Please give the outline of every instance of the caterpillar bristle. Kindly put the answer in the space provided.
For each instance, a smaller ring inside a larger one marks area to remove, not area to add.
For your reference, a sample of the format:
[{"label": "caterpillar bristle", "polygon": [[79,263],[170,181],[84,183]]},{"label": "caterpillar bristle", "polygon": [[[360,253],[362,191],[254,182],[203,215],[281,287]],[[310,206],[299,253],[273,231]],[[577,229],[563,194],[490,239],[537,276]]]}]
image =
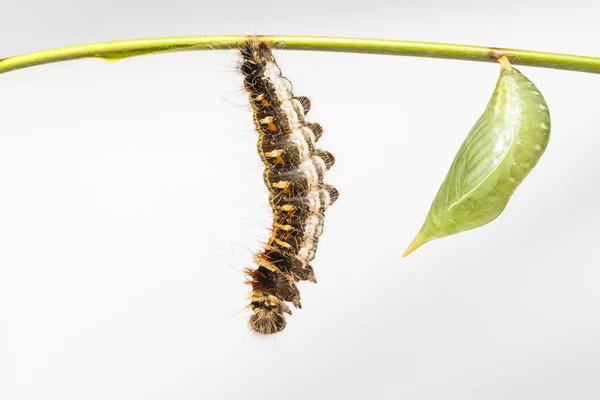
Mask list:
[{"label": "caterpillar bristle", "polygon": [[306,115],[310,110],[311,106],[311,102],[309,98],[304,96],[300,96],[295,98],[301,105],[302,106],[303,114]]},{"label": "caterpillar bristle", "polygon": [[339,193],[333,186],[323,183],[324,174],[335,164],[335,157],[326,150],[315,149],[315,144],[324,132],[320,124],[305,121],[305,116],[311,108],[311,101],[306,96],[294,96],[292,85],[282,74],[272,53],[272,45],[254,36],[240,44],[241,63],[240,70],[244,77],[244,86],[249,95],[255,125],[259,138],[257,147],[259,155],[265,166],[264,181],[269,193],[269,203],[273,212],[273,221],[270,237],[262,251],[255,256],[256,268],[247,270],[248,282],[252,287],[250,309],[254,312],[249,321],[250,328],[261,334],[270,334],[282,331],[286,325],[285,314],[292,314],[286,301],[301,309],[300,295],[296,283],[300,281],[317,282],[310,261],[314,259],[324,223],[324,214],[327,208],[337,200]]}]

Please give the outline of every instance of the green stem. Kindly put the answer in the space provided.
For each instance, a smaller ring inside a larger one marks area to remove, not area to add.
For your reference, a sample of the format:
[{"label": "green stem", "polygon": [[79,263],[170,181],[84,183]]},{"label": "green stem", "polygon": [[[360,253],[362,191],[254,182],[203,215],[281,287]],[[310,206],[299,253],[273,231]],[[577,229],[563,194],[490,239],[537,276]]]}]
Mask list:
[{"label": "green stem", "polygon": [[[505,54],[512,64],[595,73],[600,73],[600,58],[553,53],[477,46],[391,40],[327,37],[275,36],[262,36],[263,40],[268,40],[278,47],[293,50],[304,50],[395,55],[491,62]],[[65,47],[29,53],[0,60],[0,74],[37,65],[83,58],[99,58],[111,61],[115,61],[123,58],[147,54],[184,51],[224,49],[236,48],[248,36],[193,36],[189,37],[177,37],[116,41]]]}]

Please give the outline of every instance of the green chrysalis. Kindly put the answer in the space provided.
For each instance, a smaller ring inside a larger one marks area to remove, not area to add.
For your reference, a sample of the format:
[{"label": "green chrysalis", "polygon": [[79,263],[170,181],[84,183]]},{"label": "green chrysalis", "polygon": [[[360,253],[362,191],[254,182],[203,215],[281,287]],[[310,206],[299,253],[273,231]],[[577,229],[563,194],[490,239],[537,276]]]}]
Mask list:
[{"label": "green chrysalis", "polygon": [[501,72],[495,89],[485,111],[473,127],[457,153],[448,173],[437,194],[421,229],[404,254],[406,256],[428,241],[479,227],[492,221],[501,214],[515,190],[537,163],[547,147],[550,134],[550,117],[547,105],[541,93],[531,81],[510,65],[508,59],[504,56],[499,59],[501,66]]}]

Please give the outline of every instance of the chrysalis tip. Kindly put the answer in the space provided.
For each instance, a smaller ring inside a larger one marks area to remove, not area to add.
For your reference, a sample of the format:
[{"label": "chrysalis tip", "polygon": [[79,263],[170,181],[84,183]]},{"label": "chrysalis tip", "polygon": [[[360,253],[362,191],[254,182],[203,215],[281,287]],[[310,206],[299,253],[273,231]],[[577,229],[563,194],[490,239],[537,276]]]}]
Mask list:
[{"label": "chrysalis tip", "polygon": [[420,231],[410,244],[402,256],[404,258],[406,257],[417,249],[425,243],[430,240],[430,239],[425,236]]}]

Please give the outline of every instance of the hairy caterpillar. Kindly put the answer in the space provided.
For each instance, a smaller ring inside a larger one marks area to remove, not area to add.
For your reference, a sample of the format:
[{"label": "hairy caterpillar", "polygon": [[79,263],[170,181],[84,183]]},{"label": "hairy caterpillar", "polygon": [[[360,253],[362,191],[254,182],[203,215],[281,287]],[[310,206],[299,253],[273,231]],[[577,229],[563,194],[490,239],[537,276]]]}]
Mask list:
[{"label": "hairy caterpillar", "polygon": [[291,302],[296,308],[301,308],[300,296],[296,283],[303,280],[316,282],[310,261],[314,259],[319,238],[323,232],[324,212],[338,197],[338,192],[333,186],[323,183],[323,175],[335,162],[333,154],[313,147],[324,131],[319,124],[306,122],[304,118],[312,105],[307,97],[294,97],[291,82],[282,75],[273,55],[269,44],[256,38],[251,38],[240,45],[242,60],[240,69],[244,77],[244,86],[249,95],[254,117],[254,124],[259,135],[258,152],[265,166],[264,180],[270,194],[269,199],[273,214],[273,221],[271,235],[263,250],[255,256],[256,269],[247,269],[248,282],[252,287],[250,307],[254,313],[249,320],[250,327],[260,334],[271,334],[283,330],[286,325],[285,314],[292,314],[286,302]]},{"label": "hairy caterpillar", "polygon": [[485,111],[473,127],[458,152],[432,204],[423,226],[404,254],[406,256],[428,241],[479,227],[492,221],[501,214],[516,189],[538,162],[547,147],[550,135],[550,116],[548,107],[541,93],[534,84],[511,65],[506,57],[499,57],[501,72],[495,89]]}]

